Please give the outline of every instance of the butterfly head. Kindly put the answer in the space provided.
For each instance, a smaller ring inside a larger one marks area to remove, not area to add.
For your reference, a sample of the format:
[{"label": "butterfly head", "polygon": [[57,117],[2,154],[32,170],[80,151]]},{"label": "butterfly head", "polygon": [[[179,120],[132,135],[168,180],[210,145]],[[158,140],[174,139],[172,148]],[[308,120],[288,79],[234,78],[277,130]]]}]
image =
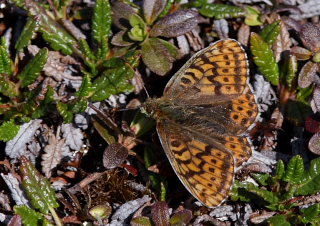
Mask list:
[{"label": "butterfly head", "polygon": [[161,98],[149,98],[141,107],[141,112],[151,117],[156,119],[160,117],[161,111],[159,109],[161,102]]}]

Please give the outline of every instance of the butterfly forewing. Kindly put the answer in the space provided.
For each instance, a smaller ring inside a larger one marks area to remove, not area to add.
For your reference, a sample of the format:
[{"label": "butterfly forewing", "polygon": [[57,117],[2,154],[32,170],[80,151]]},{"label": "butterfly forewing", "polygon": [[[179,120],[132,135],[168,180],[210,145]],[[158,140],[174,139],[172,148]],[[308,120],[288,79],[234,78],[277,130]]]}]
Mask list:
[{"label": "butterfly forewing", "polygon": [[197,104],[200,99],[203,104],[208,103],[217,103],[222,100],[229,100],[243,93],[247,85],[248,76],[248,67],[247,58],[245,52],[236,40],[221,40],[199,52],[188,61],[171,79],[167,85],[164,93],[164,97],[174,99],[178,99],[183,102],[185,101],[190,105]]}]

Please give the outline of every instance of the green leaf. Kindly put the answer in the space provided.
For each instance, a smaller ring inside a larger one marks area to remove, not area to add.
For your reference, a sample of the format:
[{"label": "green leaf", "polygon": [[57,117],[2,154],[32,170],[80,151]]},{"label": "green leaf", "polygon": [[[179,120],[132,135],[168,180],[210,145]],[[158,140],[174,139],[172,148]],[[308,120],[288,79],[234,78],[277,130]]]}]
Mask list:
[{"label": "green leaf", "polygon": [[296,57],[293,55],[291,55],[285,62],[281,69],[280,77],[283,82],[283,84],[287,87],[289,91],[293,91],[295,89],[296,85],[296,81],[295,79],[298,68]]},{"label": "green leaf", "polygon": [[110,3],[109,5],[109,0],[97,0],[94,9],[93,17],[92,22],[92,27],[94,40],[96,41],[100,49],[99,58],[104,59],[105,59],[109,50],[108,43],[108,37],[110,33],[111,27],[111,23],[112,21]]},{"label": "green leaf", "polygon": [[39,30],[42,34],[44,40],[48,42],[53,49],[57,51],[61,50],[61,52],[67,55],[71,55],[73,52],[73,48],[76,44],[76,40],[70,35],[67,32],[67,31],[47,14],[45,9],[38,3],[34,1],[27,1],[26,6],[29,16],[37,17],[39,21],[39,26],[40,24]]},{"label": "green leaf", "polygon": [[135,14],[131,14],[129,18],[129,22],[132,27],[128,33],[129,38],[134,41],[138,41],[140,42],[144,40],[147,36],[147,30],[146,32],[147,27],[145,23],[142,18],[139,15]]},{"label": "green leaf", "polygon": [[241,8],[234,6],[227,5],[223,4],[205,4],[200,8],[199,13],[203,15],[204,16],[216,19],[223,19],[232,18],[241,17],[245,16],[245,10],[241,9]]},{"label": "green leaf", "polygon": [[302,180],[295,193],[295,195],[309,195],[314,194],[320,191],[320,158],[318,158],[313,160],[312,160],[310,164],[309,170],[305,172],[302,178]]},{"label": "green leaf", "polygon": [[75,96],[80,98],[85,97],[89,97],[92,93],[94,90],[93,86],[92,88],[92,83],[90,78],[89,75],[85,75],[83,78],[82,83],[79,89],[75,94]]},{"label": "green leaf", "polygon": [[276,210],[278,205],[279,201],[278,197],[271,192],[266,190],[261,189],[253,184],[252,183],[248,183],[246,186],[246,187],[248,191],[253,193],[257,195],[262,198],[262,199],[268,203],[269,203],[266,207],[272,210]]},{"label": "green leaf", "polygon": [[41,49],[35,56],[24,68],[22,72],[18,75],[18,77],[21,81],[21,87],[23,88],[31,84],[36,80],[43,68],[47,60],[48,56],[48,49],[44,48],[45,49]]},{"label": "green leaf", "polygon": [[[301,209],[300,212],[304,215],[302,219],[302,222],[306,224],[311,222],[315,220],[320,221],[319,217],[320,211],[320,204],[318,203],[307,208]],[[316,225],[318,225],[317,223]]]},{"label": "green leaf", "polygon": [[0,140],[5,142],[10,140],[14,138],[17,134],[19,132],[20,126],[15,124],[12,119],[11,121],[3,122],[2,126],[1,124],[0,127]]},{"label": "green leaf", "polygon": [[8,53],[5,45],[0,45],[0,74],[4,73],[8,75],[8,76],[12,75],[12,71],[11,67],[12,63],[9,53]]},{"label": "green leaf", "polygon": [[285,169],[284,162],[280,159],[277,164],[276,170],[275,172],[275,176],[277,179],[281,179],[282,178],[285,171]]},{"label": "green leaf", "polygon": [[101,101],[105,99],[109,98],[110,95],[113,95],[118,94],[124,92],[130,92],[134,89],[129,80],[129,79],[133,78],[134,74],[134,71],[128,65],[124,64],[116,68],[107,69],[107,70],[103,72],[103,74],[94,81],[93,84],[94,93],[91,98],[92,101]]},{"label": "green leaf", "polygon": [[303,125],[306,118],[308,116],[311,114],[312,114],[312,110],[309,104],[301,101],[289,99],[288,100],[285,107],[286,107],[286,113],[287,119],[288,119],[296,125],[302,126]]},{"label": "green leaf", "polygon": [[290,159],[290,160],[288,164],[287,163],[287,168],[283,175],[282,180],[292,184],[298,184],[301,182],[304,171],[304,166],[303,159],[298,155],[297,155]]},{"label": "green leaf", "polygon": [[12,82],[7,75],[8,74],[0,74],[0,93],[1,93],[6,96],[11,97],[11,98],[14,97],[18,96],[19,92],[18,88],[16,84],[17,83]]},{"label": "green leaf", "polygon": [[170,219],[170,225],[173,226],[177,226],[188,225],[190,221],[191,220],[193,215],[192,216],[192,211],[186,209],[175,213]]},{"label": "green leaf", "polygon": [[267,174],[259,173],[255,173],[254,175],[253,173],[253,178],[260,184],[264,186],[268,185],[268,180],[272,179],[271,178],[271,175]]},{"label": "green leaf", "polygon": [[274,85],[278,85],[279,81],[279,69],[272,51],[269,45],[265,42],[262,39],[259,35],[255,33],[251,33],[250,43],[251,45],[251,51],[254,57],[254,61],[255,63],[259,68],[261,72],[269,82]]},{"label": "green leaf", "polygon": [[291,226],[291,224],[287,221],[285,216],[283,215],[279,215],[272,217],[268,219],[268,222],[270,226]]},{"label": "green leaf", "polygon": [[44,223],[45,219],[41,214],[30,208],[25,205],[21,205],[17,206],[18,205],[14,206],[14,212],[20,216],[23,224],[25,226],[33,226],[37,225],[38,226],[45,225]]},{"label": "green leaf", "polygon": [[245,25],[246,24],[250,26],[258,26],[263,24],[263,23],[260,18],[261,16],[261,12],[256,9],[252,7],[248,6],[246,8]]},{"label": "green leaf", "polygon": [[23,29],[23,30],[19,37],[15,46],[16,50],[19,51],[20,51],[29,44],[32,39],[34,39],[39,28],[39,22],[38,20],[31,17],[30,17],[27,22]]},{"label": "green leaf", "polygon": [[81,39],[80,41],[79,39],[79,43],[78,41],[81,50],[84,54],[85,55],[85,59],[86,61],[89,60],[96,60],[96,58],[90,48],[86,40],[85,39]]},{"label": "green leaf", "polygon": [[169,71],[171,70],[172,66],[172,62],[174,62],[177,58],[178,49],[174,46],[171,44],[169,44],[163,40],[156,38],[150,38],[142,44],[142,59],[143,61],[149,69],[159,75],[164,75]]},{"label": "green leaf", "polygon": [[131,220],[130,225],[135,226],[154,226],[154,225],[150,218],[142,216],[138,217],[135,217]]},{"label": "green leaf", "polygon": [[25,157],[21,157],[21,161],[20,170],[22,177],[22,185],[25,190],[29,200],[34,208],[39,209],[40,212],[44,214],[48,214],[50,208],[55,208],[59,207],[54,190],[50,187],[50,182],[38,172],[29,160]]},{"label": "green leaf", "polygon": [[57,105],[57,109],[62,117],[63,117],[64,121],[64,123],[71,123],[73,119],[73,113],[70,111],[69,106],[70,105],[60,102],[58,102]]},{"label": "green leaf", "polygon": [[280,21],[275,21],[275,22],[264,27],[262,31],[260,33],[261,38],[267,43],[270,45],[272,45],[277,38],[280,32]]}]

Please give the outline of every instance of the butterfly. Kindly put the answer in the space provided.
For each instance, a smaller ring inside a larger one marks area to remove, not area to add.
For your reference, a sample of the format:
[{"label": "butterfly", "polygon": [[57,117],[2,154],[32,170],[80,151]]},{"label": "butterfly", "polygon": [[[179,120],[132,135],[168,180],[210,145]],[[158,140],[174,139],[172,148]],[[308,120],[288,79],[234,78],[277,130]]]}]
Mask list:
[{"label": "butterfly", "polygon": [[233,184],[236,168],[240,166],[251,157],[253,148],[247,133],[254,125],[259,113],[257,104],[248,80],[249,68],[246,54],[240,43],[232,39],[218,41],[206,48],[196,53],[168,82],[161,98],[149,98],[142,107],[142,111],[156,120],[157,131],[164,150],[175,172],[188,191],[198,200],[207,207],[214,207],[219,205],[226,199]]}]

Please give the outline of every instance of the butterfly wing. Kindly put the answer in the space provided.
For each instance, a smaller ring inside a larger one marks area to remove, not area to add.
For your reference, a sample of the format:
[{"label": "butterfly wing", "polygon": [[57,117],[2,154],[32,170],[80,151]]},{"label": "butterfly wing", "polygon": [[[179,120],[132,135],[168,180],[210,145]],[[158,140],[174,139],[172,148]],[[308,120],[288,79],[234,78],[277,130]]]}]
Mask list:
[{"label": "butterfly wing", "polygon": [[211,207],[219,205],[227,197],[233,182],[235,165],[234,164],[234,159],[231,152],[226,149],[225,146],[218,143],[213,139],[204,136],[181,126],[169,121],[157,122],[157,129],[162,145],[169,160],[180,180],[193,196],[206,206]]},{"label": "butterfly wing", "polygon": [[182,101],[187,101],[188,104],[197,104],[200,98],[202,103],[215,103],[226,100],[229,100],[242,94],[248,90],[248,65],[246,53],[239,43],[236,40],[228,39],[218,41],[206,48],[196,53],[169,81],[164,92],[164,96],[170,99],[178,99]]},{"label": "butterfly wing", "polygon": [[202,121],[201,125],[218,125],[222,128],[217,131],[221,134],[230,133],[234,135],[240,135],[247,131],[254,123],[258,116],[258,108],[248,80],[248,76],[249,68],[245,51],[236,40],[229,39],[219,41],[197,53],[171,78],[166,87],[163,98],[172,101],[174,105],[179,105],[183,108],[192,112],[195,117],[189,117],[189,121]]}]

